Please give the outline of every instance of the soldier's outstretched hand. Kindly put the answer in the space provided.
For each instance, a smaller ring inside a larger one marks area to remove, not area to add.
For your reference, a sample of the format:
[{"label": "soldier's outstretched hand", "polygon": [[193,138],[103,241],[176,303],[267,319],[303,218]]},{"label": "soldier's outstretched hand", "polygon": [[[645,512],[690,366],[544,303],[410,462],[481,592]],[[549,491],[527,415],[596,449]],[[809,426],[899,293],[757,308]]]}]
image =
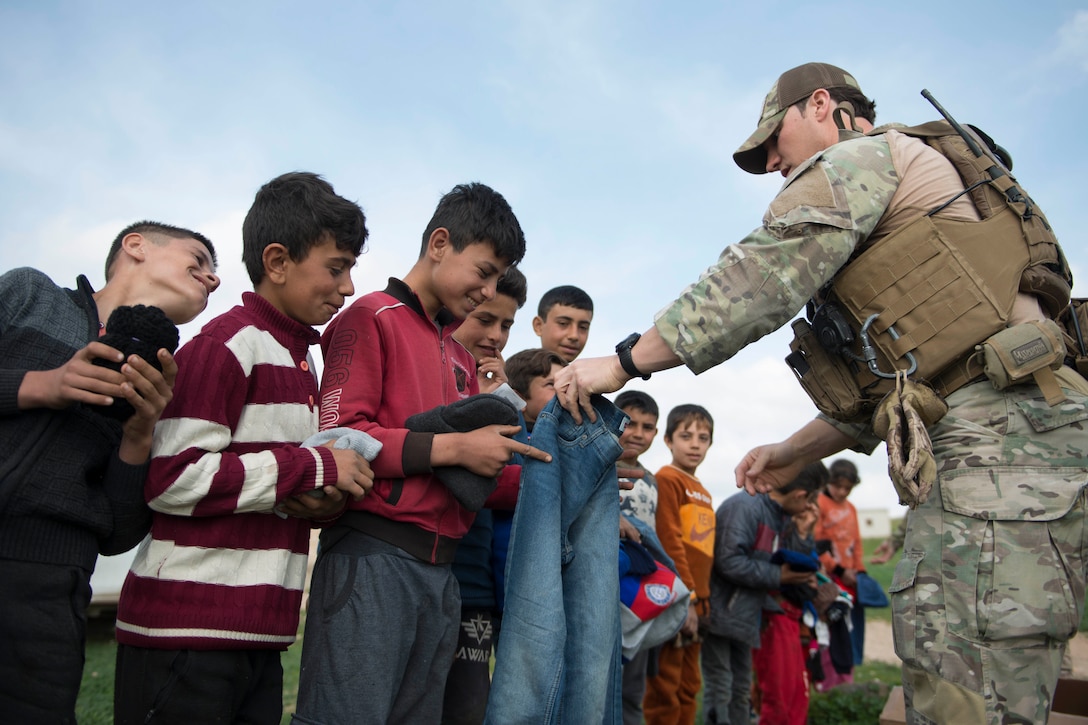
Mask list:
[{"label": "soldier's outstretched hand", "polygon": [[735,469],[736,483],[738,488],[743,488],[750,494],[765,493],[784,486],[796,478],[807,463],[800,456],[799,451],[786,441],[773,444],[759,446],[749,451]]}]

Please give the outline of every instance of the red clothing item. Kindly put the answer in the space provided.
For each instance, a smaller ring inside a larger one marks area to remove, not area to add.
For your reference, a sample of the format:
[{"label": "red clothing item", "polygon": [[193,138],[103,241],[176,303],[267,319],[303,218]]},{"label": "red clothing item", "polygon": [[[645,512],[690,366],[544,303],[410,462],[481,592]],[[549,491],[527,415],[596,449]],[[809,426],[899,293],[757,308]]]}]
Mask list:
[{"label": "red clothing item", "polygon": [[761,695],[759,725],[805,725],[809,706],[809,684],[800,637],[800,625],[796,614],[777,614],[764,610],[763,614],[765,621],[761,636],[761,646],[752,650],[752,659]]},{"label": "red clothing item", "polygon": [[283,315],[262,297],[245,292],[242,304],[213,320],[176,354],[179,371],[172,398],[155,429],[152,459],[144,493],[153,511],[150,537],[141,545],[122,590],[115,635],[121,644],[164,649],[284,649],[295,639],[307,564],[310,524],[305,519],[277,517],[272,509],[287,498],[336,482],[336,464],[329,448],[300,448],[299,443],[318,431],[317,383],[308,349],[319,340],[316,331]]},{"label": "red clothing item", "polygon": [[369,517],[366,532],[433,562],[442,558],[442,550],[449,554],[471,524],[475,515],[463,508],[430,470],[432,433],[409,432],[403,425],[409,416],[479,393],[474,360],[468,350],[451,337],[457,322],[445,309],[432,321],[417,297],[401,280],[391,279],[385,291],[369,293],[352,304],[332,321],[321,339],[326,362],[321,385],[321,429],[349,426],[366,432],[383,443],[383,450],[371,464],[375,475],[373,489],[360,501],[349,501],[348,509],[411,527],[385,525]]},{"label": "red clothing item", "polygon": [[709,599],[710,576],[713,563],[716,519],[710,494],[698,479],[671,465],[666,465],[655,474],[658,486],[658,505],[656,515],[656,532],[666,552],[674,561],[677,572],[686,586],[704,603]]},{"label": "red clothing item", "polygon": [[856,510],[853,504],[846,500],[837,504],[829,495],[821,494],[818,498],[820,517],[815,528],[814,535],[815,540],[831,540],[831,553],[820,555],[821,564],[828,573],[833,572],[836,566],[861,571],[865,569],[862,543]]}]

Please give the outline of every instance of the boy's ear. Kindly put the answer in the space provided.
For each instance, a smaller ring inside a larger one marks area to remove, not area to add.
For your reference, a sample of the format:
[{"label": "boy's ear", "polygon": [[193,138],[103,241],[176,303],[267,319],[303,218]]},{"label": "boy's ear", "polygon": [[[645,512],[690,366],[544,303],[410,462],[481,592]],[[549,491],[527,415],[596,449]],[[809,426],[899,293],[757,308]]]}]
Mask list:
[{"label": "boy's ear", "polygon": [[450,242],[449,231],[444,227],[437,227],[431,234],[428,240],[426,255],[432,262],[439,262],[452,247]]},{"label": "boy's ear", "polygon": [[287,267],[291,257],[286,247],[279,243],[272,243],[265,247],[262,253],[262,259],[265,278],[275,284],[283,284],[285,280]]},{"label": "boy's ear", "polygon": [[533,317],[532,323],[533,331],[538,337],[541,336],[541,331],[545,323],[545,321],[538,315]]},{"label": "boy's ear", "polygon": [[146,257],[146,246],[152,243],[140,233],[134,232],[125,236],[121,242],[120,248],[124,255],[131,257],[137,261],[143,261]]}]

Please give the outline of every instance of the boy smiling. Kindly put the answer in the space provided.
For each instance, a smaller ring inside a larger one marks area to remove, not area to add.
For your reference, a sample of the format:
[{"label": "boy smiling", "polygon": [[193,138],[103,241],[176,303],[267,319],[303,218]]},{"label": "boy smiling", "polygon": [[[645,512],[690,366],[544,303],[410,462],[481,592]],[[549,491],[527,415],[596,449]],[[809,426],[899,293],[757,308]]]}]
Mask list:
[{"label": "boy smiling", "polygon": [[488,425],[466,433],[428,433],[408,431],[407,418],[478,393],[475,362],[469,352],[452,338],[455,323],[495,296],[498,279],[525,254],[525,239],[517,220],[503,196],[481,183],[459,185],[442,198],[423,235],[419,258],[403,280],[391,279],[385,290],[366,295],[346,309],[327,329],[321,342],[327,362],[322,382],[322,427],[350,426],[368,433],[384,444],[374,462],[374,490],[322,533],[322,545],[313,578],[295,722],[438,722],[441,716],[444,686],[454,654],[461,608],[458,586],[450,567],[457,545],[474,518],[432,472],[438,466],[460,466],[482,476],[495,477],[515,453],[547,457],[512,438],[519,426]]},{"label": "boy smiling", "polygon": [[[124,585],[118,609],[115,723],[144,723],[153,717],[168,722],[278,722],[282,713],[283,674],[279,653],[296,639],[308,551],[310,524],[300,518],[272,515],[277,508],[305,516],[334,514],[342,507],[344,494],[361,498],[372,483],[369,464],[353,451],[299,446],[318,429],[317,386],[309,349],[320,338],[312,326],[326,323],[354,290],[349,273],[368,236],[363,212],[315,174],[296,172],[273,179],[260,189],[243,224],[243,258],[256,291],[243,294],[242,303],[214,320],[178,352],[179,372],[174,396],[156,429],[152,463],[144,493],[153,512],[151,536],[142,543]],[[323,499],[305,495],[322,489]]]}]

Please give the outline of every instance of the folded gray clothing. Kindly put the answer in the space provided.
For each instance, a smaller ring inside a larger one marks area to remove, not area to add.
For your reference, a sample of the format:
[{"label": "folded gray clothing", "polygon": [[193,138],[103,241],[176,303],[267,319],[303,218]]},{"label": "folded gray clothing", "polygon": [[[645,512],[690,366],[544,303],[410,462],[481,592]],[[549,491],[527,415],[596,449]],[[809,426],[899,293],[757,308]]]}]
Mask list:
[{"label": "folded gray clothing", "polygon": [[348,427],[337,427],[337,428],[321,431],[309,437],[301,443],[301,447],[317,447],[335,439],[334,449],[351,449],[369,461],[373,460],[381,451],[383,444],[368,434],[364,432]]},{"label": "folded gray clothing", "polygon": [[[448,433],[467,432],[490,425],[521,425],[517,409],[508,400],[493,394],[479,394],[409,417],[404,424],[407,429],[416,432]],[[473,512],[479,511],[488,497],[497,486],[497,479],[481,476],[461,466],[440,466],[433,469],[435,474],[450,491],[462,506]]]},{"label": "folded gray clothing", "polygon": [[[301,447],[317,447],[334,440],[333,449],[349,449],[354,451],[370,462],[381,452],[383,444],[368,434],[349,427],[337,427],[337,428],[321,431],[309,437],[301,443]],[[308,492],[309,495],[319,498],[325,495],[324,491],[319,488]]]}]

